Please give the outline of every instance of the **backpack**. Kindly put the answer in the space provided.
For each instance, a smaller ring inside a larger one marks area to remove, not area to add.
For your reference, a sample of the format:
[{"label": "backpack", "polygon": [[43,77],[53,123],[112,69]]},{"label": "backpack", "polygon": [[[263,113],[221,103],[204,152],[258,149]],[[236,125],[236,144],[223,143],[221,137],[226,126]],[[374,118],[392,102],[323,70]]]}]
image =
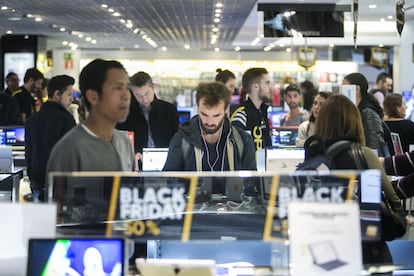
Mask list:
[{"label": "backpack", "polygon": [[[244,146],[242,138],[236,127],[232,126],[231,125],[231,129],[233,136],[234,140],[238,150],[238,155],[240,159],[241,159],[244,150]],[[183,156],[186,160],[188,157],[188,156],[190,148],[190,143],[184,138],[183,137],[181,145]],[[195,152],[196,156],[196,163],[197,161],[197,151]],[[199,158],[201,162],[201,155]],[[232,159],[234,163],[234,158],[232,158]],[[201,166],[201,164],[198,165]]]},{"label": "backpack", "polygon": [[334,161],[335,158],[345,153],[354,161],[354,168],[351,169],[361,170],[368,169],[368,168],[361,146],[357,143],[352,141],[344,140],[336,142],[329,147],[325,149],[325,145],[321,137],[317,135],[309,136],[304,145],[305,153],[305,161],[299,164],[296,170],[310,170],[325,171],[337,168],[336,167]]}]

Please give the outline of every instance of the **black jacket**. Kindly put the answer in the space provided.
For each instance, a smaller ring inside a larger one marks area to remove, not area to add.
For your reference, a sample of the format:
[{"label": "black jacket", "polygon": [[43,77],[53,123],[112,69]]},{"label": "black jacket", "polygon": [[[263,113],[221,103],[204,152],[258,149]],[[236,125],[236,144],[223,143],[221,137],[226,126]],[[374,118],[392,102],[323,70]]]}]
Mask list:
[{"label": "black jacket", "polygon": [[0,125],[4,126],[9,125],[22,125],[22,118],[20,113],[18,104],[14,98],[8,94],[4,92],[0,92]]},{"label": "black jacket", "polygon": [[269,107],[263,102],[258,110],[253,103],[249,98],[244,104],[235,110],[231,117],[231,123],[235,126],[249,131],[253,139],[254,144],[256,149],[268,148],[272,146],[271,142],[267,108]]},{"label": "black jacket", "polygon": [[19,107],[21,113],[25,113],[26,115],[26,120],[35,110],[35,101],[30,92],[23,86],[21,86],[18,90],[13,93],[12,95],[18,103]]},{"label": "black jacket", "polygon": [[[167,148],[173,135],[177,132],[179,123],[177,108],[172,104],[165,101],[155,98],[151,104],[151,108],[149,114],[149,123],[153,139],[156,147]],[[134,96],[132,94],[129,114],[126,121],[118,124],[117,128],[121,130],[134,131],[134,145],[135,153],[140,152],[142,153],[142,149],[148,145],[148,125],[141,108]]]},{"label": "black jacket", "polygon": [[[47,161],[53,147],[70,129],[76,125],[74,118],[61,104],[47,100],[42,106],[39,112],[36,113],[27,119],[25,126],[25,154],[27,166],[27,173],[31,181],[31,184],[35,184],[36,188],[44,188]],[[66,145],[69,147],[72,145]]]},{"label": "black jacket", "polygon": [[[202,155],[203,171],[211,170],[206,165],[206,148],[201,135],[198,116],[194,116],[191,120],[182,124],[177,132],[172,139],[169,148],[168,156],[163,171],[196,171],[196,159],[194,151],[194,147],[201,149]],[[226,118],[223,125],[223,130],[218,149],[219,156],[216,168],[221,168],[225,171],[229,171],[229,165],[227,151],[225,150],[226,138],[227,136],[234,148],[234,170],[256,170],[255,151],[252,139],[245,131],[237,128],[230,128],[229,120]],[[231,129],[237,129],[243,142],[243,151],[242,156],[239,156],[239,149]],[[185,139],[190,145],[189,155],[184,156],[182,146],[182,140]]]}]

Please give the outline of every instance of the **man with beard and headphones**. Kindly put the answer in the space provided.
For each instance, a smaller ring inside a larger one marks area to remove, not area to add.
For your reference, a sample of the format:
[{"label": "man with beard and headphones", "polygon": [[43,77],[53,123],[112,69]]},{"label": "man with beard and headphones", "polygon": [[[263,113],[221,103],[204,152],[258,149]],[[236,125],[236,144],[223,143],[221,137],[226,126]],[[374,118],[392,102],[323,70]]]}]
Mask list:
[{"label": "man with beard and headphones", "polygon": [[243,129],[251,134],[256,150],[265,149],[271,146],[270,131],[268,119],[267,104],[270,98],[270,83],[268,73],[265,68],[250,68],[242,75],[242,86],[247,92],[248,98],[244,104],[235,110],[231,117],[231,121],[232,125]]},{"label": "man with beard and headphones", "polygon": [[231,125],[226,113],[230,103],[230,91],[220,82],[206,83],[200,84],[197,89],[196,99],[198,108],[198,115],[194,116],[191,120],[182,124],[179,129],[170,142],[168,156],[163,171],[222,171],[245,170],[256,170],[255,151],[254,145],[251,137],[243,130]]}]

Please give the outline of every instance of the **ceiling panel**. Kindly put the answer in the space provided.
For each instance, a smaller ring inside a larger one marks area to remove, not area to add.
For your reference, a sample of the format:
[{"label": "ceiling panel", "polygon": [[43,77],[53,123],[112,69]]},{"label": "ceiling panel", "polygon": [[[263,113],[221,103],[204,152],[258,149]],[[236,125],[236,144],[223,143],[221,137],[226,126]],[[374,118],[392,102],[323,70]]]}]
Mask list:
[{"label": "ceiling panel", "polygon": [[[260,33],[260,17],[256,9],[257,0],[109,0],[105,1],[95,0],[44,0],[40,1],[26,0],[0,0],[0,6],[8,7],[0,9],[0,32],[3,36],[8,30],[15,34],[38,34],[48,36],[48,47],[63,47],[62,40],[77,44],[79,48],[130,49],[136,48],[143,49],[159,49],[163,47],[170,49],[181,49],[187,44],[196,49],[232,49],[238,45],[248,46]],[[377,20],[388,15],[395,15],[395,0],[360,0],[360,11],[359,20]],[[296,3],[328,3],[351,4],[352,0],[332,0],[294,1],[286,1]],[[414,0],[406,0],[406,5],[409,9],[406,13],[406,20],[412,20],[414,16]],[[218,1],[223,4],[220,23],[214,23],[215,13],[215,5]],[[211,44],[212,27],[219,27],[217,43]],[[121,14],[117,17],[109,12],[110,7]],[[377,9],[367,9],[371,2],[377,5]],[[146,34],[153,42],[152,46],[144,39]],[[283,2],[279,1],[263,0],[259,3],[274,2]],[[36,16],[42,18],[40,22],[35,21]],[[108,8],[103,8],[100,4],[106,4]],[[132,26],[126,27],[129,20]],[[260,43],[256,48],[264,47]],[[59,28],[66,28],[63,33]]]}]

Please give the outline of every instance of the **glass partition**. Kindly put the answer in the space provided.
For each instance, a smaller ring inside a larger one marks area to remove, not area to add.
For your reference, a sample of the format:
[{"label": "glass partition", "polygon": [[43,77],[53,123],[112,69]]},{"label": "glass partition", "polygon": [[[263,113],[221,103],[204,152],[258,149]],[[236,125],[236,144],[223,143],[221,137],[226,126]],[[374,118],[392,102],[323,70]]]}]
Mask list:
[{"label": "glass partition", "polygon": [[57,232],[63,234],[123,236],[137,240],[157,239],[162,240],[262,240],[266,241],[286,239],[288,234],[287,216],[289,202],[296,201],[342,203],[348,201],[358,201],[360,205],[362,238],[366,240],[377,240],[380,236],[380,225],[381,177],[379,171],[369,170],[363,172],[347,171],[323,173],[311,172],[298,172],[291,174],[284,174],[248,172],[198,173],[193,172],[167,173],[52,173],[49,189],[49,201],[58,205]]}]

